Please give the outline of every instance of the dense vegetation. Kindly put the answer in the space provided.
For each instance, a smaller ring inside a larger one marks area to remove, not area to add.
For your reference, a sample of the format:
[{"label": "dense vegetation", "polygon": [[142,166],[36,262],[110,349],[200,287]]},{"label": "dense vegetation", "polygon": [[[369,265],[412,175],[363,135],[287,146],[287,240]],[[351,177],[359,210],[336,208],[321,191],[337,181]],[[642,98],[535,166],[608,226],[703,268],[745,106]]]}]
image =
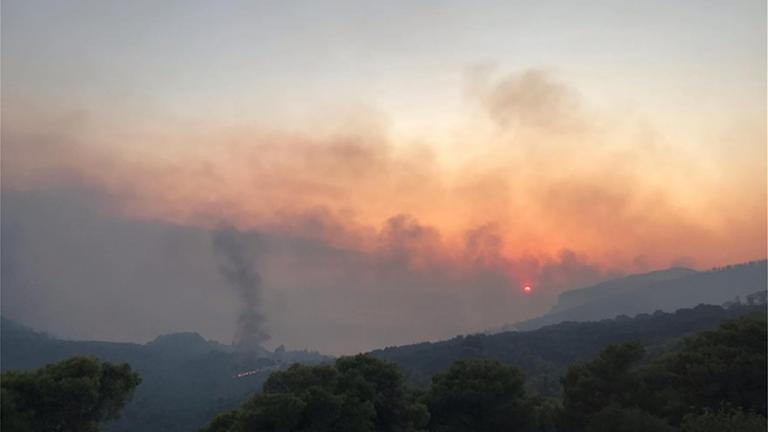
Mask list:
[{"label": "dense vegetation", "polygon": [[[766,261],[762,261],[705,272],[673,270],[610,281],[603,285],[575,291],[576,298],[564,303],[563,313],[579,312],[576,318],[593,317],[585,308],[599,309],[600,314],[614,316],[629,307],[647,312],[655,310],[638,299],[651,298],[667,310],[679,300],[694,305],[703,298],[732,300],[736,295],[759,289],[764,305],[750,305],[752,298],[742,295],[743,304],[733,304],[728,307],[704,306],[667,313],[661,311],[592,322],[564,322],[535,330],[461,336],[445,341],[382,349],[371,353],[376,358],[394,362],[401,370],[407,384],[426,392],[436,374],[444,372],[456,362],[463,359],[486,358],[520,368],[525,377],[524,385],[526,393],[546,401],[562,397],[561,379],[572,364],[586,362],[596,357],[606,345],[636,340],[647,351],[640,364],[645,365],[661,353],[670,349],[681,337],[714,328],[724,321],[752,313],[764,314]],[[147,344],[70,341],[61,340],[29,329],[3,318],[0,327],[0,367],[1,371],[34,369],[78,355],[91,355],[103,361],[129,364],[143,378],[133,398],[127,403],[120,420],[107,424],[109,432],[178,432],[195,430],[207,424],[218,413],[237,406],[260,389],[273,371],[286,369],[292,363],[314,364],[329,363],[334,359],[316,353],[279,349],[274,352],[233,352],[231,347],[205,340],[194,332],[162,336]],[[717,410],[710,410],[708,419],[721,418],[724,414]],[[256,371],[238,379],[238,373]],[[543,411],[552,408],[545,404]]]},{"label": "dense vegetation", "polygon": [[118,418],[121,410],[141,381],[138,375],[126,364],[101,363],[91,357],[75,357],[34,371],[13,371],[2,373],[1,386],[2,427],[4,431],[15,432],[86,432],[97,431],[104,422]]},{"label": "dense vegetation", "polygon": [[[221,413],[205,428],[205,432],[272,431],[558,431],[562,432],[631,431],[763,431],[766,426],[766,319],[764,306],[733,305],[729,308],[702,306],[669,314],[664,313],[592,323],[566,323],[532,332],[462,337],[440,343],[399,348],[337,359],[334,364],[297,365],[270,373],[260,391],[241,406]],[[101,363],[92,358],[77,357],[35,370],[3,372],[2,379],[2,419],[4,431],[97,431],[104,425],[111,430],[122,423],[107,422],[116,418],[140,381],[128,365]],[[216,356],[230,356],[234,353],[204,352],[189,368],[200,374],[216,373]],[[216,393],[216,388],[197,389],[166,380],[170,392]],[[182,357],[187,335],[173,341],[173,350],[165,355]],[[164,423],[149,416],[142,421],[160,429]],[[384,360],[386,355],[396,358],[412,369]],[[230,383],[242,385],[243,380],[230,378]],[[549,367],[534,367],[545,360]],[[601,350],[594,345],[607,340]],[[47,346],[44,337],[37,349]],[[206,365],[203,360],[214,359],[214,364]]]},{"label": "dense vegetation", "polygon": [[[141,375],[142,382],[137,388],[131,401],[127,403],[120,420],[109,423],[107,429],[113,432],[183,432],[197,429],[209,422],[218,412],[238,405],[263,384],[273,370],[298,362],[313,364],[332,359],[315,353],[280,349],[268,354],[231,352],[231,348],[214,342],[207,341],[195,333],[184,333],[162,336],[146,344],[72,341],[61,340],[29,329],[4,318],[1,327],[2,332],[0,365],[3,371],[34,369],[78,355],[93,356],[103,361],[129,364],[133,370]],[[257,370],[258,372],[240,379],[233,378],[238,372]]]},{"label": "dense vegetation", "polygon": [[522,369],[527,378],[527,386],[536,393],[545,396],[558,396],[561,390],[559,379],[570,364],[586,361],[595,357],[606,345],[631,341],[639,342],[652,355],[671,348],[681,337],[717,327],[722,322],[749,314],[765,314],[765,305],[734,304],[729,307],[702,305],[689,309],[681,309],[673,313],[656,312],[652,314],[641,314],[633,318],[621,316],[614,319],[591,322],[567,322],[527,332],[508,332],[490,335],[480,334],[459,336],[446,341],[388,348],[371,352],[377,358],[392,361],[399,365],[410,382],[419,385],[428,385],[433,375],[447,368],[454,362],[461,359],[480,358],[495,359],[503,363],[513,364]]},{"label": "dense vegetation", "polygon": [[766,321],[764,316],[747,316],[725,323],[718,329],[687,338],[675,348],[651,357],[641,344],[631,342],[608,345],[591,361],[570,365],[561,381],[562,398],[543,398],[527,390],[523,373],[516,367],[491,359],[476,358],[457,361],[446,370],[433,376],[429,388],[407,388],[396,365],[367,355],[341,358],[332,366],[294,366],[287,370],[274,373],[267,381],[262,392],[237,409],[218,416],[204,431],[209,432],[282,431],[396,431],[483,432],[501,431],[629,432],[720,431],[763,432],[766,428]]},{"label": "dense vegetation", "polygon": [[[195,430],[210,422],[217,413],[237,406],[261,388],[271,373],[295,362],[308,364],[329,363],[331,359],[310,353],[279,350],[267,355],[228,352],[226,347],[206,341],[195,334],[182,334],[163,337],[145,345],[118,343],[62,341],[22,327],[8,320],[2,320],[2,367],[4,371],[36,368],[80,354],[93,355],[103,361],[128,363],[143,378],[133,398],[126,406],[120,419],[107,425],[108,431],[184,431]],[[373,357],[397,363],[407,384],[427,391],[434,375],[449,369],[454,362],[462,359],[487,358],[518,367],[524,373],[526,393],[536,397],[558,398],[563,390],[559,381],[572,363],[590,361],[608,344],[632,341],[642,343],[648,353],[640,363],[645,363],[671,347],[683,336],[714,328],[724,321],[750,313],[764,314],[765,306],[733,305],[727,308],[716,306],[701,306],[672,313],[657,313],[585,323],[563,323],[528,332],[509,332],[491,335],[469,335],[435,343],[426,343],[374,351]],[[236,373],[248,370],[260,371],[244,378],[235,378]],[[710,416],[720,415],[716,410]]]},{"label": "dense vegetation", "polygon": [[264,386],[263,392],[255,396],[242,407],[217,417],[205,431],[210,432],[233,431],[305,431],[399,431],[414,430],[426,422],[426,408],[415,400],[415,396],[407,391],[397,366],[364,355],[339,358],[334,365],[307,366],[295,365],[286,370],[273,373]]}]

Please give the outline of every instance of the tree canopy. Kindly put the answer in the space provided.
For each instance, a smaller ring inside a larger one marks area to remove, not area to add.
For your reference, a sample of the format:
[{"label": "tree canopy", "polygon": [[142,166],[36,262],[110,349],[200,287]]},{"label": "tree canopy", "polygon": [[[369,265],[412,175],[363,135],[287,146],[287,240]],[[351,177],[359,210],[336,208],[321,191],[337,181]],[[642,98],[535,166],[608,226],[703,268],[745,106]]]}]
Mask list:
[{"label": "tree canopy", "polygon": [[436,432],[484,432],[489,431],[546,432],[694,432],[725,431],[755,432],[766,429],[766,317],[743,317],[725,323],[716,330],[703,332],[683,340],[665,352],[648,353],[643,345],[633,342],[607,345],[592,361],[572,364],[561,378],[562,392],[560,399],[541,397],[530,390],[520,369],[494,359],[480,358],[458,360],[445,370],[433,376],[431,384],[421,393],[406,386],[396,365],[367,355],[339,358],[334,365],[312,366],[295,365],[286,370],[273,373],[264,386],[263,390],[238,409],[220,415],[203,431],[210,432],[280,431],[285,432],[322,431],[399,432],[426,430]]},{"label": "tree canopy", "polygon": [[75,357],[31,371],[10,371],[2,374],[0,386],[2,393],[1,398],[3,428],[10,431],[27,432],[89,432],[98,431],[105,422],[119,417],[122,408],[141,381],[140,377],[126,364],[101,363],[92,357]]},{"label": "tree canopy", "polygon": [[427,398],[431,417],[429,425],[431,430],[445,432],[473,431],[524,430],[533,422],[531,401],[526,397],[523,374],[517,368],[489,359],[458,360],[445,372],[435,376]]},{"label": "tree canopy", "polygon": [[308,366],[296,364],[286,370],[273,373],[264,385],[263,392],[254,396],[242,407],[219,416],[203,431],[209,432],[268,431],[340,431],[401,431],[405,432],[418,430],[427,420],[426,408],[416,401],[416,395],[409,392],[396,365],[365,355],[359,355],[352,357],[342,357],[332,365]]},{"label": "tree canopy", "polygon": [[644,430],[667,430],[668,426],[681,426],[685,430],[694,430],[703,424],[754,424],[760,422],[765,430],[766,398],[766,321],[764,317],[752,317],[746,316],[725,323],[715,330],[703,332],[683,340],[678,348],[653,359],[647,359],[641,346],[632,343],[608,346],[596,359],[588,363],[571,365],[563,379],[563,418],[569,430],[631,430],[622,425],[647,424]]},{"label": "tree canopy", "polygon": [[[669,382],[665,385],[676,389],[676,398],[682,411],[691,406],[702,408],[717,409],[723,404],[766,415],[766,380],[768,380],[766,359],[767,339],[765,319],[743,317],[725,323],[717,330],[703,332],[684,341],[681,349],[668,355],[660,360],[661,369],[665,371],[663,378]],[[660,380],[656,380],[655,384],[659,385]]]},{"label": "tree canopy", "polygon": [[638,388],[638,379],[632,369],[643,357],[645,352],[641,345],[634,343],[610,345],[601,352],[597,359],[585,364],[577,364],[570,367],[561,381],[563,388],[563,414],[566,421],[574,427],[584,427],[590,418],[613,403],[624,406],[632,404],[632,400]]}]

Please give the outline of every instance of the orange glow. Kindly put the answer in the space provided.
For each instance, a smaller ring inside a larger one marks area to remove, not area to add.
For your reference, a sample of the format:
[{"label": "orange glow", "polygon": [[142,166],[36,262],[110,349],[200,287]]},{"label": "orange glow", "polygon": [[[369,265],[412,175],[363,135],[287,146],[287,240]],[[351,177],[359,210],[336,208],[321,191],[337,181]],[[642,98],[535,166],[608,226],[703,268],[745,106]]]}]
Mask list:
[{"label": "orange glow", "polygon": [[[536,280],[538,266],[557,258],[562,251],[572,251],[597,268],[629,272],[675,265],[710,266],[765,257],[765,173],[764,128],[743,133],[752,157],[740,159],[710,156],[695,159],[685,146],[649,144],[634,124],[624,125],[573,101],[575,92],[541,72],[530,71],[490,84],[480,98],[492,121],[471,120],[457,126],[456,142],[427,136],[402,138],[374,121],[340,122],[337,128],[320,121],[301,122],[299,126],[222,125],[215,117],[194,125],[191,121],[152,122],[162,127],[125,123],[95,114],[87,124],[47,131],[55,144],[28,145],[41,124],[57,124],[46,117],[17,115],[3,133],[6,164],[2,186],[12,189],[44,189],[70,181],[88,185],[112,197],[107,210],[124,217],[212,227],[224,220],[239,227],[313,238],[340,248],[379,253],[405,252],[408,262],[424,269],[437,260],[451,260],[464,268],[500,266],[515,279]],[[551,282],[539,281],[543,294]]]},{"label": "orange glow", "polygon": [[530,285],[526,285],[523,287],[523,291],[526,293],[531,293],[532,291],[532,287]]}]

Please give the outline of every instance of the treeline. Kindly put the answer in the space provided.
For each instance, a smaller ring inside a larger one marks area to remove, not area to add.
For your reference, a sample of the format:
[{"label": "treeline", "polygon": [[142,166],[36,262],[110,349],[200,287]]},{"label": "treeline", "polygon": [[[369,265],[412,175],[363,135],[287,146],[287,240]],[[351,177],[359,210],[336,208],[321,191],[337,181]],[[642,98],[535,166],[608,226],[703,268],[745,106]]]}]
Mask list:
[{"label": "treeline", "polygon": [[433,375],[446,369],[457,360],[475,358],[488,358],[519,367],[525,373],[527,386],[540,395],[555,397],[561,395],[562,389],[559,380],[571,364],[592,360],[608,345],[631,341],[641,343],[648,352],[645,361],[673,347],[681,337],[716,328],[722,323],[746,315],[765,315],[765,306],[736,305],[727,308],[713,305],[700,305],[693,308],[680,309],[671,313],[659,311],[649,314],[640,314],[634,317],[623,316],[599,321],[585,322],[565,322],[530,331],[508,332],[488,335],[482,334],[459,336],[441,342],[428,342],[373,351],[375,357],[397,363],[409,382],[421,386],[429,386]]},{"label": "treeline", "polygon": [[[489,358],[462,358],[431,377],[429,385],[417,386],[405,379],[398,365],[368,354],[340,358],[330,365],[297,365],[271,374],[261,390],[241,406],[218,415],[202,432],[342,432],[479,431],[568,432],[761,432],[766,430],[766,316],[762,314],[729,320],[716,329],[697,333],[662,351],[649,351],[637,342],[608,344],[594,358],[569,365],[559,379],[560,390],[556,396],[543,395],[527,382],[525,373],[512,363]],[[18,432],[91,432],[100,430],[118,416],[141,379],[127,364],[101,363],[91,357],[76,357],[35,370],[4,372],[1,378],[2,431]]]},{"label": "treeline", "polygon": [[141,379],[127,364],[102,363],[91,357],[77,356],[33,371],[5,371],[0,378],[0,429],[5,432],[98,432],[104,423],[118,418],[124,405],[132,396]]},{"label": "treeline", "polygon": [[642,345],[636,343],[610,344],[592,361],[571,365],[561,380],[562,398],[545,398],[532,393],[526,387],[523,373],[518,368],[490,359],[466,359],[457,361],[446,370],[433,376],[430,387],[421,390],[409,387],[395,364],[364,355],[340,358],[334,365],[316,366],[295,365],[288,370],[272,373],[261,392],[239,408],[219,415],[203,432],[288,431],[429,431],[452,432],[470,431],[661,432],[721,432],[726,431],[761,432],[766,430],[766,321],[764,317],[743,317],[723,324],[718,330],[704,332],[686,339],[675,349],[644,362],[646,354]]},{"label": "treeline", "polygon": [[[306,351],[295,351],[278,348],[271,355],[228,352],[231,348],[209,341],[194,333],[186,333],[161,336],[146,344],[63,340],[35,331],[0,316],[0,371],[32,370],[76,356],[92,356],[100,360],[117,364],[128,363],[133,371],[141,375],[142,381],[125,407],[119,420],[108,424],[107,431],[112,432],[187,432],[197,430],[208,423],[219,412],[237,406],[264,383],[271,370],[286,367],[295,362],[315,364],[334,360],[329,357]],[[246,379],[232,379],[236,373],[250,370],[264,370]]]}]

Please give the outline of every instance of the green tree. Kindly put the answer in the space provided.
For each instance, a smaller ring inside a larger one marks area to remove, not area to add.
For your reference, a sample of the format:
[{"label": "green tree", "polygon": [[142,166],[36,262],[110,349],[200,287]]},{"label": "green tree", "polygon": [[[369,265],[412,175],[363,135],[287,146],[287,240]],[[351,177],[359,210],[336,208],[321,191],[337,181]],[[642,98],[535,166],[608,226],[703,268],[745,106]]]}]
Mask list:
[{"label": "green tree", "polygon": [[566,429],[560,424],[562,421],[562,405],[559,399],[553,398],[547,398],[539,396],[532,396],[529,404],[533,407],[531,412],[534,417],[535,428],[532,429],[537,432],[556,432]]},{"label": "green tree", "polygon": [[231,410],[218,415],[205,427],[200,432],[238,432],[242,430],[240,426],[242,421],[241,417],[243,413],[243,409],[234,409],[236,410]]},{"label": "green tree", "polygon": [[591,417],[586,427],[586,432],[674,432],[678,429],[668,424],[664,419],[655,416],[647,412],[635,407],[625,407],[615,404],[611,404]]},{"label": "green tree", "polygon": [[354,395],[360,400],[371,401],[376,414],[373,420],[374,430],[382,432],[392,432],[408,430],[414,425],[419,425],[424,423],[426,419],[426,407],[415,402],[415,398],[411,397],[406,388],[400,371],[396,364],[382,361],[368,355],[359,355],[352,357],[342,357],[336,363],[336,367],[340,374],[340,385],[344,393]]},{"label": "green tree", "polygon": [[433,377],[432,386],[427,397],[430,415],[430,430],[444,432],[472,431],[527,430],[534,424],[534,411],[530,401],[525,394],[523,374],[516,368],[488,359],[457,360],[448,370]]},{"label": "green tree", "polygon": [[639,380],[634,368],[644,355],[644,348],[635,342],[616,345],[609,345],[600,354],[597,359],[585,364],[577,364],[570,367],[561,381],[563,388],[563,413],[565,422],[574,430],[582,430],[587,424],[591,417],[610,405],[615,403],[621,406],[630,406],[634,405],[639,384]]},{"label": "green tree", "polygon": [[238,409],[218,416],[204,431],[209,432],[271,431],[288,432],[300,431],[401,432],[415,431],[426,422],[426,410],[405,387],[402,377],[396,365],[365,355],[343,357],[337,360],[334,366],[314,366],[294,365],[286,370],[273,373],[264,385],[263,392],[255,396]]},{"label": "green tree", "polygon": [[768,364],[766,362],[767,338],[765,318],[743,317],[724,323],[718,330],[704,332],[683,341],[681,349],[661,359],[659,363],[663,375],[655,379],[656,387],[672,387],[675,392],[674,398],[679,402],[676,407],[680,412],[673,413],[679,417],[690,411],[690,407],[716,409],[725,404],[766,415],[766,385]]},{"label": "green tree", "polygon": [[361,394],[342,384],[349,379],[341,375],[337,366],[306,366],[296,364],[286,370],[273,373],[264,385],[263,393],[254,397],[244,406],[241,423],[244,430],[275,431],[366,431],[373,430],[373,420],[376,414],[373,404],[374,393]]},{"label": "green tree", "polygon": [[31,371],[10,371],[2,374],[0,385],[2,389],[2,423],[4,428],[10,431],[53,432],[87,432],[98,431],[101,425],[107,421],[117,419],[123,406],[130,398],[141,379],[127,364],[102,363],[91,357],[74,357],[64,361]]},{"label": "green tree", "polygon": [[765,432],[767,428],[766,418],[758,414],[744,411],[740,409],[721,409],[717,411],[706,410],[701,414],[690,414],[685,416],[681,425],[682,432]]}]

